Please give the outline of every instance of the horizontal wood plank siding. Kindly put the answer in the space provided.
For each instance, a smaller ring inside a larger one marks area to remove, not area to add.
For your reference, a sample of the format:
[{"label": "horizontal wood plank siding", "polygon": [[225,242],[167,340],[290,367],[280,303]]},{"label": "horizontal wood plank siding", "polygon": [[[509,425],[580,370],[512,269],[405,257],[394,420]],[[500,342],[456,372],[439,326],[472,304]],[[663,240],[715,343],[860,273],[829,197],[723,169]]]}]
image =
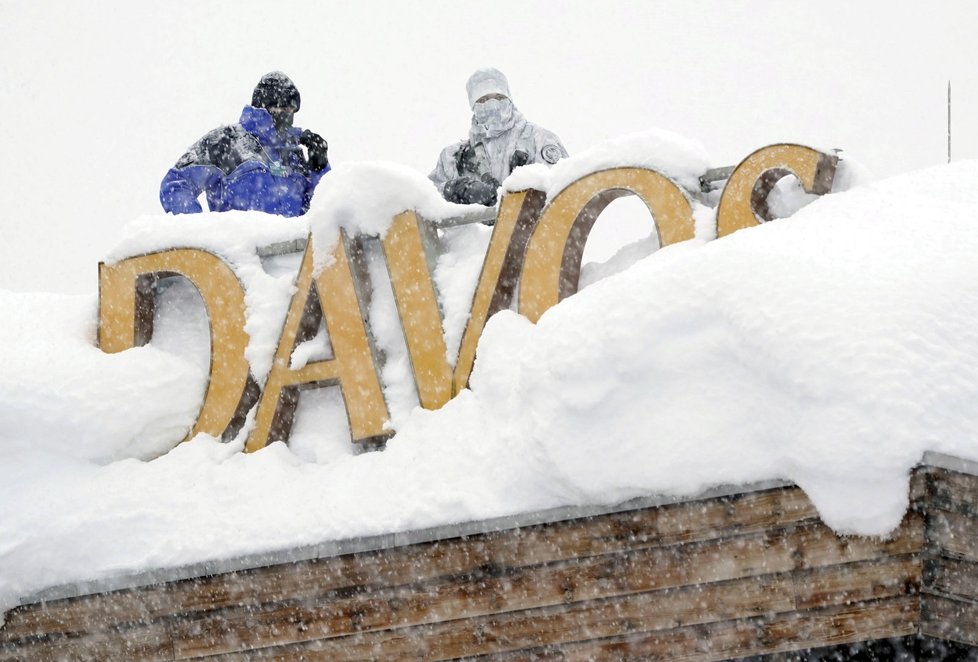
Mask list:
[{"label": "horizontal wood plank siding", "polygon": [[927,469],[925,481],[927,489],[925,520],[925,548],[920,633],[947,641],[978,646],[978,476],[946,470]]},{"label": "horizontal wood plank siding", "polygon": [[38,632],[53,633],[88,632],[94,627],[209,611],[229,607],[244,607],[291,600],[316,599],[332,591],[361,592],[483,572],[491,575],[494,568],[519,567],[625,552],[650,547],[709,540],[776,529],[804,521],[817,521],[817,513],[801,489],[788,488],[622,513],[511,530],[502,535],[490,534],[250,570],[42,604],[30,610],[12,610],[0,635],[0,642]]},{"label": "horizontal wood plank siding", "polygon": [[[911,555],[879,563],[874,561],[824,568],[803,572],[761,576],[663,590],[607,599],[584,601],[561,606],[381,631],[262,650],[247,657],[287,658],[300,656],[310,660],[345,660],[368,659],[379,652],[396,657],[450,658],[545,647],[551,642],[568,643],[672,630],[689,626],[767,615],[811,610],[817,605],[879,600],[907,595],[906,587],[919,581],[919,562]],[[220,659],[244,659],[243,654]]]},{"label": "horizontal wood plank siding", "polygon": [[796,650],[811,647],[806,642],[834,645],[913,633],[918,619],[919,603],[910,596],[892,600],[848,605],[804,612],[798,612],[721,622],[606,640],[596,640],[551,647],[536,651],[523,651],[493,658],[508,660],[554,659],[569,660],[642,660],[655,659],[691,662],[709,662],[759,654]]},{"label": "horizontal wood plank siding", "polygon": [[921,633],[966,644],[978,644],[978,476],[933,467],[918,468],[911,482],[911,510],[891,539],[838,536],[820,522],[811,503],[798,487],[784,487],[521,527],[23,605],[9,612],[0,634],[0,659],[254,659],[446,659],[465,656],[489,656],[504,659],[661,659],[714,660],[798,650]]},{"label": "horizontal wood plank siding", "polygon": [[970,645],[978,645],[978,605],[969,601],[960,601],[941,596],[931,595],[924,601],[922,613],[922,621],[921,630],[923,634],[942,639]]}]

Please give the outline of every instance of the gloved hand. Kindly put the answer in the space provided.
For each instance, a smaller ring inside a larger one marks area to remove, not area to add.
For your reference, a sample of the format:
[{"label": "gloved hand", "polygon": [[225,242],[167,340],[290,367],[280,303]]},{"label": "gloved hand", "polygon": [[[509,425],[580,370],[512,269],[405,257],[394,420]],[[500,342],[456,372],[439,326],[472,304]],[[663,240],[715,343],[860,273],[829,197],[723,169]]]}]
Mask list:
[{"label": "gloved hand", "polygon": [[477,156],[474,148],[470,143],[465,143],[459,147],[455,154],[455,162],[457,171],[460,175],[465,174],[477,175],[478,171],[478,165]]},{"label": "gloved hand", "polygon": [[518,167],[524,166],[530,163],[530,157],[528,153],[521,150],[516,150],[513,154],[510,160],[509,167],[510,174]]},{"label": "gloved hand", "polygon": [[489,206],[496,204],[496,192],[499,186],[498,182],[487,174],[482,179],[469,175],[464,175],[447,182],[444,188],[444,198],[451,202],[463,204],[478,204]]},{"label": "gloved hand", "polygon": [[328,158],[328,143],[323,137],[309,130],[303,130],[299,139],[299,143],[306,148],[308,156],[308,164],[310,169],[317,172],[323,170],[329,165]]}]

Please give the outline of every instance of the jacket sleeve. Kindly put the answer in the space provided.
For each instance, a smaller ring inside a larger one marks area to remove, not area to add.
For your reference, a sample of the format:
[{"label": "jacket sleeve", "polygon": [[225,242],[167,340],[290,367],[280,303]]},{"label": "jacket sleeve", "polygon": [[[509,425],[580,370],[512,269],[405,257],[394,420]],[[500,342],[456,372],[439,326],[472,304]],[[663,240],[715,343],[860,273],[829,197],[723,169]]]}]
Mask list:
[{"label": "jacket sleeve", "polygon": [[428,175],[429,179],[433,182],[440,193],[444,196],[444,189],[447,182],[458,177],[458,172],[455,160],[455,155],[463,143],[458,142],[443,149],[439,156],[435,169]]},{"label": "jacket sleeve", "polygon": [[327,163],[324,169],[320,171],[313,171],[309,173],[307,186],[303,198],[301,209],[302,214],[308,212],[311,202],[315,190],[323,176],[331,170],[331,166]]},{"label": "jacket sleeve", "polygon": [[258,142],[238,126],[225,126],[211,131],[190,147],[187,151],[165,175],[160,187],[160,201],[165,211],[176,214],[201,212],[202,208],[198,201],[201,193],[218,185],[222,178],[231,172],[249,156],[251,152],[261,148],[250,144]]},{"label": "jacket sleeve", "polygon": [[326,173],[330,172],[331,166],[327,163],[324,169],[318,171],[314,171],[310,172],[309,177],[310,185],[310,189],[315,189],[319,182]]},{"label": "jacket sleeve", "polygon": [[190,165],[182,167],[178,164],[167,172],[161,183],[160,192],[160,200],[163,208],[166,212],[175,214],[188,213],[198,213],[202,211],[198,198],[202,192],[219,181],[223,174],[217,167],[206,165]]},{"label": "jacket sleeve", "polygon": [[568,153],[557,135],[534,124],[534,134],[535,152],[531,157],[533,163],[541,163],[551,166],[556,163],[559,159],[568,157]]}]

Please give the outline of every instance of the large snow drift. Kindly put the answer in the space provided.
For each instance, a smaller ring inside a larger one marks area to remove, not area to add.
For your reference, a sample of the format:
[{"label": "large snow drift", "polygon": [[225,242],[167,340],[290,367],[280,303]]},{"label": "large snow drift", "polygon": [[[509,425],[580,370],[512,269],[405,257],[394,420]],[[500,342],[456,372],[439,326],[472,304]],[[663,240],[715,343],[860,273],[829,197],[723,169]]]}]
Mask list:
[{"label": "large snow drift", "polygon": [[[200,348],[185,350],[193,324],[162,329],[154,345],[111,356],[94,349],[95,298],[0,294],[0,609],[46,586],[355,536],[411,529],[573,504],[605,504],[652,493],[692,494],[714,485],[784,477],[805,488],[827,523],[842,532],[885,534],[898,524],[908,503],[908,473],[927,449],[978,460],[978,192],[978,162],[961,162],[822,197],[792,216],[715,241],[695,240],[663,249],[595,283],[548,311],[535,326],[510,311],[495,316],[485,330],[470,388],[436,413],[406,406],[407,394],[391,410],[399,431],[384,452],[353,456],[334,414],[329,390],[308,399],[291,448],[278,443],[249,456],[240,447],[200,437],[150,461],[140,460],[173,445],[193,417],[205,380]],[[476,277],[485,228],[465,228],[445,238],[461,258],[442,258],[436,277],[461,301]],[[285,268],[267,286],[287,294],[291,276]],[[384,381],[406,370],[393,348]],[[188,296],[176,286],[165,294],[179,307]]]}]

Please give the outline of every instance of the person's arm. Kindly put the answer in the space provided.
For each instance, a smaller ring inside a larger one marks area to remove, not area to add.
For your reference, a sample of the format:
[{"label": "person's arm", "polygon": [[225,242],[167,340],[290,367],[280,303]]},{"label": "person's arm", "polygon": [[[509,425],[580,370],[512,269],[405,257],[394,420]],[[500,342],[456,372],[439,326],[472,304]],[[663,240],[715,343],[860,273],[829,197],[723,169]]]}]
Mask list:
[{"label": "person's arm", "polygon": [[446,183],[458,177],[458,172],[455,155],[463,144],[459,142],[444,148],[440,154],[435,168],[428,176],[440,193],[444,196]]},{"label": "person's arm", "polygon": [[322,136],[309,130],[303,130],[299,136],[298,143],[306,148],[306,156],[299,154],[300,159],[304,162],[306,170],[305,175],[307,182],[301,205],[301,213],[304,214],[308,212],[315,190],[323,176],[331,170],[328,158],[328,143]]},{"label": "person's arm", "polygon": [[496,203],[496,193],[499,183],[487,175],[480,177],[472,172],[464,171],[462,167],[466,159],[471,159],[473,152],[468,142],[462,141],[446,148],[441,152],[438,163],[429,177],[447,201],[462,204],[478,204],[490,206]]},{"label": "person's arm", "polygon": [[308,212],[316,188],[323,176],[331,170],[330,164],[326,163],[324,168],[319,171],[310,171],[307,178],[308,182],[303,196],[301,213],[304,214]]},{"label": "person's arm", "polygon": [[497,190],[500,183],[487,174],[480,178],[470,175],[464,175],[448,181],[444,186],[443,196],[447,201],[462,204],[478,204],[486,206],[493,206],[497,200]]},{"label": "person's arm", "polygon": [[161,182],[160,193],[160,200],[163,208],[166,212],[175,214],[188,213],[198,213],[202,211],[198,198],[208,185],[222,176],[221,171],[214,166],[194,165],[181,167],[175,166],[168,171]]},{"label": "person's arm", "polygon": [[321,176],[330,170],[328,158],[328,142],[320,135],[308,130],[303,130],[299,138],[299,144],[306,148],[307,155],[306,162],[310,172],[310,176],[317,175]]},{"label": "person's arm", "polygon": [[160,185],[160,202],[166,212],[176,214],[201,212],[202,208],[198,200],[201,193],[221,179],[225,173],[220,166],[229,167],[230,140],[228,127],[210,132],[194,144],[165,175]]},{"label": "person's arm", "polygon": [[533,137],[534,153],[530,155],[529,163],[542,163],[546,165],[551,166],[561,159],[567,157],[568,153],[557,135],[539,126],[540,125],[532,125]]},{"label": "person's arm", "polygon": [[554,165],[557,161],[568,156],[568,153],[557,136],[551,133],[547,132],[540,148],[538,152],[536,161],[544,163],[550,166]]}]

